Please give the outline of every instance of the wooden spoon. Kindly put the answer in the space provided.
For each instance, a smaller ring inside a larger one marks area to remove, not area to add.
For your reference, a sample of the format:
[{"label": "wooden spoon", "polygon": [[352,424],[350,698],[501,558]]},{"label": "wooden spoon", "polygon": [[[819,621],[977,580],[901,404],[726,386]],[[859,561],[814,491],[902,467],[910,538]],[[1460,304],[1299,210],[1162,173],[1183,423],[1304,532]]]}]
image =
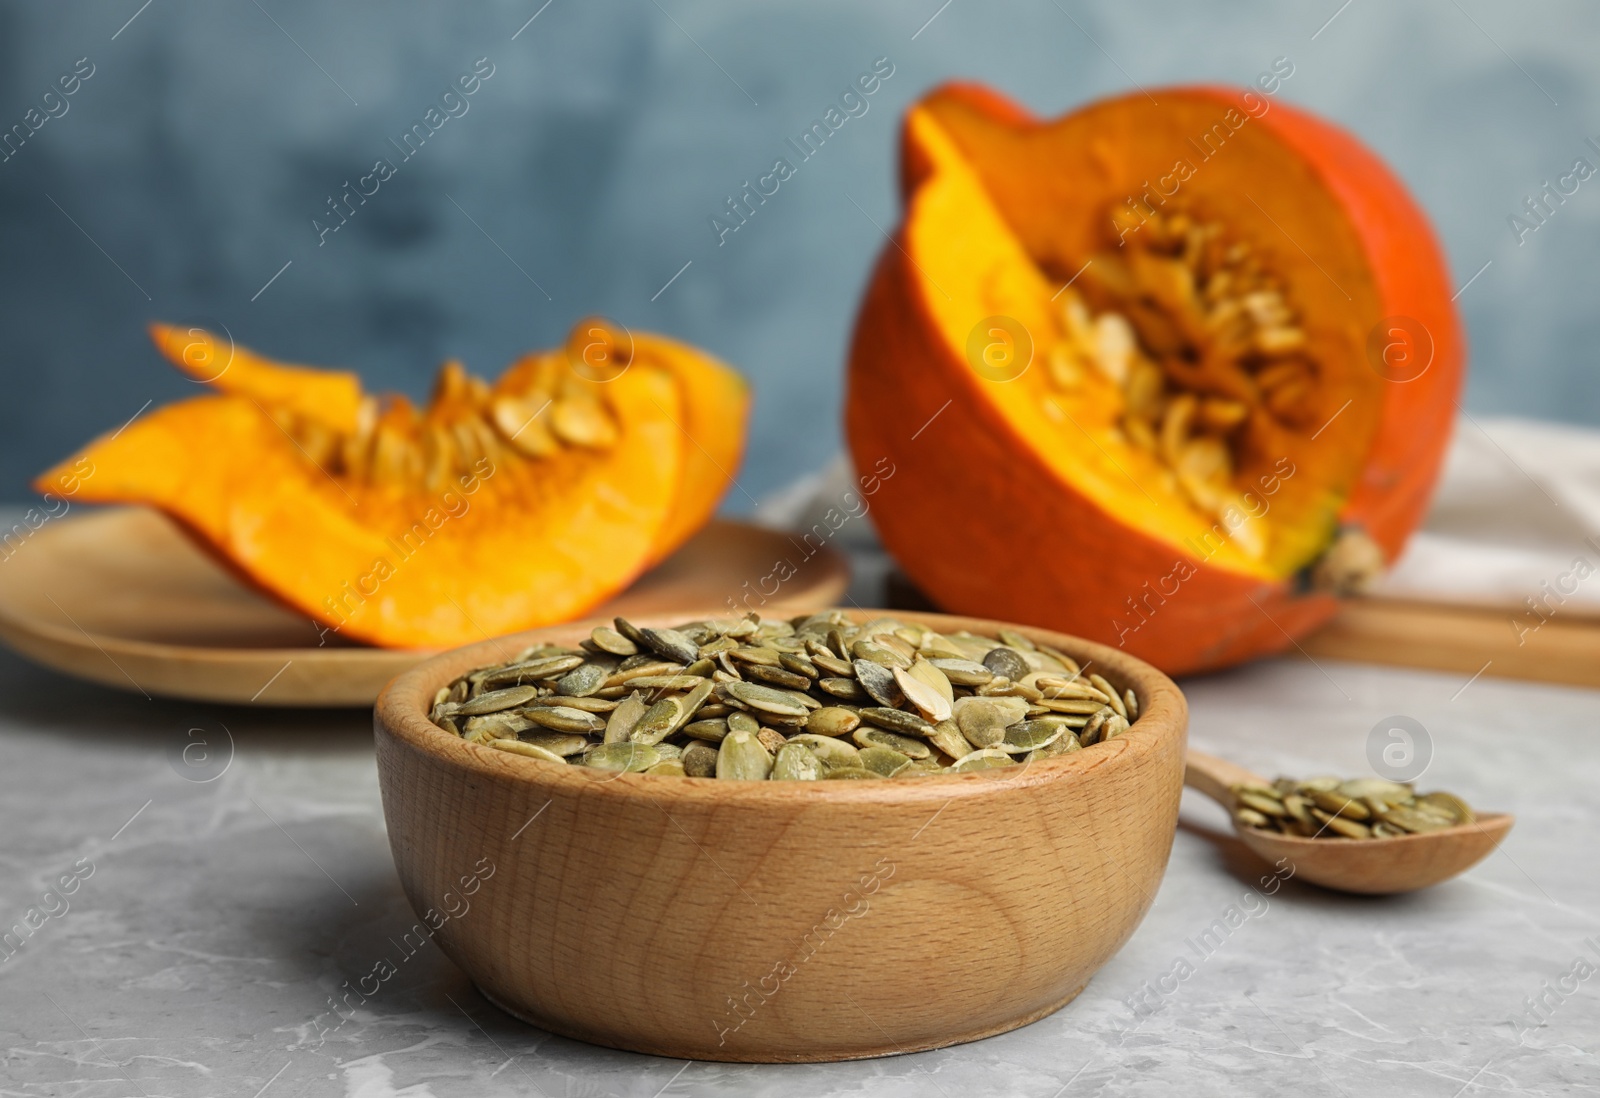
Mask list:
[{"label": "wooden spoon", "polygon": [[[1504,838],[1515,820],[1511,814],[1479,815],[1475,822],[1425,833],[1375,839],[1305,838],[1234,825],[1237,835],[1251,850],[1269,862],[1293,867],[1296,876],[1329,889],[1365,894],[1392,894],[1422,889],[1456,876],[1485,858]],[[1231,787],[1242,784],[1267,785],[1271,783],[1241,766],[1190,749],[1187,753],[1185,783],[1214,800],[1234,814],[1236,807]]]}]

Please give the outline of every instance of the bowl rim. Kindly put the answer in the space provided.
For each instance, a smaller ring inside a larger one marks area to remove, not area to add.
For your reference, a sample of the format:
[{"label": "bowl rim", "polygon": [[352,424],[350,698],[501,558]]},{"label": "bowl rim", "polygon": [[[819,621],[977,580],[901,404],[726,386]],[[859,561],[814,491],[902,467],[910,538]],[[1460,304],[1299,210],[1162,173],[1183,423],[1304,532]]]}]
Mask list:
[{"label": "bowl rim", "polygon": [[[610,619],[591,618],[488,639],[438,653],[392,679],[379,694],[373,710],[374,731],[455,770],[492,780],[517,782],[553,793],[587,791],[659,803],[664,796],[674,803],[724,806],[827,802],[844,804],[911,803],[1025,791],[1069,777],[1087,775],[1151,753],[1169,736],[1187,737],[1188,708],[1181,690],[1164,672],[1120,649],[1045,628],[976,617],[909,610],[834,607],[856,622],[891,616],[949,631],[990,632],[1003,628],[1063,650],[1074,657],[1113,671],[1124,688],[1133,687],[1141,712],[1126,734],[1093,746],[1109,750],[1078,751],[1033,763],[958,774],[939,774],[916,779],[854,782],[740,781],[602,771],[580,766],[560,765],[472,743],[433,724],[428,714],[436,690],[465,672],[508,658],[506,653],[539,642],[573,643]],[[638,617],[636,625],[657,626],[729,616],[726,611],[679,611]],[[785,613],[784,621],[806,613]]]}]

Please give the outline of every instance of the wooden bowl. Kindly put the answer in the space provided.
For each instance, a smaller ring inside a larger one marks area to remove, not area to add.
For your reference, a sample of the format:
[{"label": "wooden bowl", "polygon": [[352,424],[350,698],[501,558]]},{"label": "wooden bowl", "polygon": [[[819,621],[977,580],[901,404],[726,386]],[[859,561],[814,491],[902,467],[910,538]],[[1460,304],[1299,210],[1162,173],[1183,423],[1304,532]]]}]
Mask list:
[{"label": "wooden bowl", "polygon": [[[752,1062],[830,1061],[924,1050],[1002,1033],[1043,1017],[1073,999],[1135,929],[1154,898],[1171,849],[1183,780],[1188,708],[1177,687],[1162,673],[1121,651],[1046,630],[1010,625],[1024,636],[1058,647],[1136,693],[1141,714],[1129,732],[1105,744],[1028,765],[956,775],[882,781],[749,783],[603,772],[551,764],[473,745],[434,726],[426,716],[436,689],[471,669],[497,662],[534,640],[577,641],[590,627],[569,624],[440,654],[396,678],[381,692],[375,711],[377,763],[391,847],[405,894],[438,945],[502,1009],[545,1030],[597,1044],[675,1058]],[[993,635],[1005,622],[894,611],[903,620]],[[858,621],[892,612],[852,611]]]}]

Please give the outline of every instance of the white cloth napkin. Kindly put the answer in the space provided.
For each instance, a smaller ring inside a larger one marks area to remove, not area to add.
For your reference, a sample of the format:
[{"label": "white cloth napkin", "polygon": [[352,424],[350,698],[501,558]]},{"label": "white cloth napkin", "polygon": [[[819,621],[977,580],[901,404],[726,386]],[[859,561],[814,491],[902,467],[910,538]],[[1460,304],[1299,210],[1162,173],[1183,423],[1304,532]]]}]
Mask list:
[{"label": "white cloth napkin", "polygon": [[[1516,418],[1464,416],[1459,421],[1429,516],[1376,592],[1382,596],[1459,604],[1526,609],[1530,596],[1545,608],[1542,615],[1600,615],[1600,430]],[[761,500],[753,517],[758,523],[781,529],[811,528],[835,507],[834,523],[854,483],[849,461],[841,455],[823,469],[803,477]],[[858,570],[857,597],[872,598],[887,563],[869,523],[853,517],[838,530],[833,546],[850,555]]]},{"label": "white cloth napkin", "polygon": [[1561,614],[1600,614],[1600,431],[1550,422],[1467,416],[1459,419],[1442,478],[1427,520],[1377,591],[1384,596],[1525,609],[1528,597]]}]

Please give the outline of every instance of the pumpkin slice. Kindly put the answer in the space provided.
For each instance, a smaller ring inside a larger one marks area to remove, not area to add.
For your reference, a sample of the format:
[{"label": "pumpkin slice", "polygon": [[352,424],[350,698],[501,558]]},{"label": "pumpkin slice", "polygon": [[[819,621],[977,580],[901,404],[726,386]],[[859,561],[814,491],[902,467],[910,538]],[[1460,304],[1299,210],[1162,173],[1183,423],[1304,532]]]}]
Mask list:
[{"label": "pumpkin slice", "polygon": [[[741,463],[751,393],[742,376],[726,364],[693,346],[660,335],[627,331],[600,317],[587,317],[575,324],[562,349],[529,353],[511,367],[515,376],[531,379],[542,369],[549,373],[564,364],[586,379],[604,384],[620,376],[637,360],[671,372],[677,378],[684,411],[680,426],[688,442],[679,497],[651,550],[651,564],[666,558],[709,521],[733,480]],[[153,324],[149,329],[157,348],[184,372],[223,391],[251,397],[266,406],[291,408],[301,415],[323,421],[332,430],[348,434],[356,430],[363,394],[356,374],[274,362],[202,329]],[[439,388],[438,396],[464,391],[465,382],[456,366]]]},{"label": "pumpkin slice", "polygon": [[[1189,88],[1108,100],[1044,124],[984,89],[953,85],[913,107],[904,131],[905,220],[895,247],[886,248],[861,311],[852,354],[847,430],[858,465],[893,460],[897,487],[873,502],[881,535],[912,579],[947,610],[1037,622],[1119,644],[1173,673],[1218,666],[1289,645],[1395,556],[1418,521],[1441,462],[1460,382],[1462,345],[1443,260],[1422,215],[1387,169],[1353,139],[1301,111],[1223,89]],[[1398,340],[1426,361],[1377,357]]]},{"label": "pumpkin slice", "polygon": [[[704,522],[728,480],[718,471],[714,483],[685,424],[717,424],[715,455],[735,463],[741,445],[746,390],[722,376],[732,371],[680,344],[641,335],[625,368],[605,377],[570,368],[560,351],[526,357],[492,387],[450,362],[442,369],[427,408],[419,410],[404,398],[363,396],[353,375],[274,363],[239,348],[220,356],[206,334],[156,327],[155,342],[187,372],[223,391],[165,407],[94,443],[37,482],[52,483],[81,458],[94,465],[78,496],[89,501],[146,503],[162,509],[239,574],[345,636],[394,647],[445,647],[576,617],[617,592],[694,530],[677,511],[686,503]],[[696,384],[712,391],[691,398]]]}]

